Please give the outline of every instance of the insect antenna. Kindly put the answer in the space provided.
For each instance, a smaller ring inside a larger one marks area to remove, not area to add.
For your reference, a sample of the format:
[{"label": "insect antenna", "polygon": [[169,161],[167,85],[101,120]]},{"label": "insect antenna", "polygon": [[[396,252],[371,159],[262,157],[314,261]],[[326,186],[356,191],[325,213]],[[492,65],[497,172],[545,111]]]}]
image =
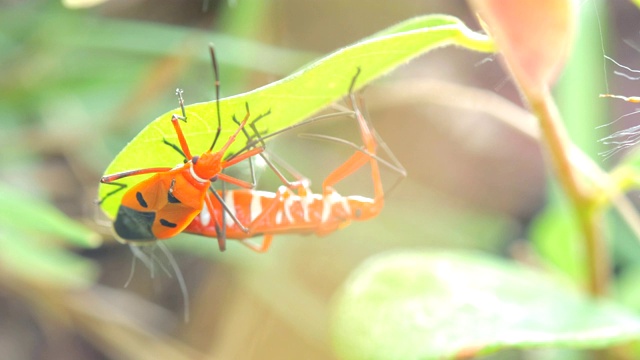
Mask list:
[{"label": "insect antenna", "polygon": [[[154,253],[156,247],[160,249],[169,263],[178,282],[183,297],[184,307],[184,318],[185,322],[188,322],[190,317],[189,298],[185,280],[183,275],[175,259],[165,244],[157,242],[150,246],[145,245],[141,246],[133,244],[128,244],[134,256],[132,263],[131,271],[129,277],[124,286],[126,288],[130,283],[134,274],[136,261],[140,260],[149,270],[153,279],[155,276],[155,264],[157,263],[162,270],[171,278],[173,278],[170,271],[162,264]],[[143,249],[147,249],[151,255],[147,254]]]},{"label": "insect antenna", "polygon": [[216,144],[220,135],[221,131],[221,123],[220,100],[220,88],[219,71],[214,48],[213,44],[209,44],[209,48],[213,66],[214,76],[215,80],[214,81],[216,96],[216,107],[218,127],[213,141],[209,151],[212,151]]},{"label": "insect antenna", "polygon": [[183,297],[184,307],[184,321],[189,322],[190,315],[189,300],[188,292],[185,280],[183,275],[175,259],[165,244],[157,242],[153,245],[157,245],[163,253],[169,262],[173,270],[179,285]]},{"label": "insect antenna", "polygon": [[[141,245],[129,244],[130,249],[134,256],[134,262],[132,265],[132,272],[129,278],[125,284],[125,287],[127,287],[132,278],[135,267],[135,259],[140,260],[150,272],[151,278],[155,278],[156,270],[156,263],[159,267],[168,277],[172,278],[172,276],[168,269],[160,262],[158,257],[154,253],[155,246],[155,242],[152,246],[145,245]],[[161,245],[159,242],[157,245]]]}]

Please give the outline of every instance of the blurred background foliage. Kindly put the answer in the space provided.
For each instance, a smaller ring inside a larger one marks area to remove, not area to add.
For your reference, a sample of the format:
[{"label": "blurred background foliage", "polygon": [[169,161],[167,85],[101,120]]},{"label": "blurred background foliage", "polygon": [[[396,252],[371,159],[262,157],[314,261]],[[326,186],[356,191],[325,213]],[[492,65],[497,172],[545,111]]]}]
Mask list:
[{"label": "blurred background foliage", "polygon": [[[537,142],[500,119],[532,125],[528,115],[504,101],[519,103],[519,96],[494,57],[453,48],[438,49],[410,63],[371,85],[363,94],[375,127],[407,169],[410,176],[388,196],[384,212],[373,221],[356,224],[326,237],[278,236],[268,255],[258,255],[233,242],[220,254],[214,240],[184,235],[168,242],[184,274],[191,301],[191,322],[182,322],[184,305],[178,282],[160,270],[153,274],[139,265],[126,289],[133,257],[128,247],[115,242],[94,202],[99,178],[114,155],[152,119],[176,106],[175,88],[184,88],[187,103],[210,101],[215,93],[206,44],[216,43],[220,64],[223,97],[247,91],[281,78],[314,59],[403,20],[420,14],[439,13],[454,15],[474,29],[480,29],[464,1],[362,1],[234,0],[224,1],[174,0],[112,0],[87,9],[73,9],[54,1],[0,1],[0,152],[0,354],[12,359],[190,358],[234,359],[333,358],[328,332],[331,297],[352,270],[371,255],[391,249],[475,248],[542,267],[551,264],[579,279],[564,256],[572,244],[557,245],[554,239],[566,239],[566,224],[554,204],[534,221],[546,202],[546,172]],[[582,29],[591,41],[578,47],[582,53],[561,80],[559,96],[572,138],[597,160],[597,139],[636,120],[632,117],[596,131],[595,127],[632,110],[627,103],[609,113],[608,102],[595,99],[599,93],[637,94],[634,81],[613,76],[611,64],[605,65],[593,3],[587,1],[581,6]],[[269,148],[317,183],[350,154],[350,150],[287,135],[273,141]],[[639,39],[636,8],[625,2],[616,2],[598,11],[606,53],[627,66],[637,65]],[[615,235],[616,270],[625,285],[637,281],[640,248],[614,217],[610,223]],[[340,122],[327,121],[302,131],[358,139],[354,129],[344,129]],[[345,194],[367,192],[368,182],[366,170],[338,189]],[[626,303],[640,309],[640,297],[621,284]],[[494,358],[522,358],[521,352],[505,352]],[[386,172],[385,182],[392,185],[397,174]],[[266,177],[260,185],[272,189],[275,181]]]}]

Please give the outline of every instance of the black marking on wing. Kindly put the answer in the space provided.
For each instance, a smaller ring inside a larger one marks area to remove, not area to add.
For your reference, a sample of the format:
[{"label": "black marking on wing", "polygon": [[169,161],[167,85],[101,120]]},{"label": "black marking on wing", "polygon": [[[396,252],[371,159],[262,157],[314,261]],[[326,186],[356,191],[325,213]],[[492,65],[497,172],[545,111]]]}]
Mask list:
[{"label": "black marking on wing", "polygon": [[145,207],[143,208],[148,208],[148,205],[143,196],[141,192],[136,192],[136,198],[140,206]]},{"label": "black marking on wing", "polygon": [[170,222],[164,219],[160,219],[159,221],[161,225],[166,226],[164,227],[175,228],[177,227],[177,224]]},{"label": "black marking on wing", "polygon": [[168,191],[168,202],[171,203],[175,204],[177,203],[181,203],[181,201],[177,198],[174,196],[172,191]]}]

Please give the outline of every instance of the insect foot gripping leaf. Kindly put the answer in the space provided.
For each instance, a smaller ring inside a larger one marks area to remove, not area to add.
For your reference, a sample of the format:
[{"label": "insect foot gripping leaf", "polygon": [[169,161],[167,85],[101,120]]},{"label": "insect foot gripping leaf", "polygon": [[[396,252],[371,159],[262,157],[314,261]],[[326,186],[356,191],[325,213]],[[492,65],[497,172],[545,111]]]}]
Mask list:
[{"label": "insect foot gripping leaf", "polygon": [[[219,151],[213,151],[221,131],[221,119],[219,105],[217,109],[218,128],[210,148],[199,156],[193,156],[180,124],[187,121],[182,92],[178,90],[179,103],[183,116],[172,115],[171,121],[180,145],[178,146],[164,139],[164,144],[172,148],[184,157],[184,163],[169,167],[156,167],[130,170],[102,177],[101,182],[116,186],[115,190],[108,192],[101,202],[107,201],[109,197],[126,189],[114,222],[114,229],[117,236],[125,242],[146,242],[173,237],[182,231],[202,209],[212,181],[220,180],[250,189],[253,185],[220,172],[224,169],[262,152],[263,148],[257,147],[243,153],[228,161],[224,160],[224,155],[248,121],[250,116],[249,105],[246,103],[246,116]],[[146,174],[153,175],[131,186],[117,181],[121,179]],[[212,46],[211,54],[216,81],[216,96],[219,96],[218,68]]]},{"label": "insect foot gripping leaf", "polygon": [[[285,233],[313,233],[324,235],[346,226],[353,220],[366,220],[376,216],[382,209],[384,202],[384,192],[379,170],[379,162],[406,176],[404,169],[377,136],[374,129],[364,117],[359,107],[353,91],[358,77],[361,72],[359,67],[349,87],[349,98],[354,116],[358,123],[363,144],[362,148],[345,140],[319,136],[320,139],[336,141],[355,148],[356,152],[324,180],[321,194],[314,194],[308,187],[308,181],[301,179],[293,185],[299,191],[295,193],[291,188],[283,186],[276,193],[241,189],[218,194],[228,199],[227,203],[234,205],[226,212],[237,217],[240,221],[227,227],[217,225],[225,222],[225,216],[218,206],[212,211],[204,209],[184,231],[218,238],[219,242],[227,238],[236,239],[253,250],[259,252],[266,252],[270,246],[274,235]],[[361,196],[342,196],[333,189],[335,185],[367,164],[371,166],[371,175],[374,187],[374,198],[368,198]],[[385,150],[395,164],[391,164],[376,156],[379,147]],[[262,244],[256,244],[247,239],[256,236],[263,236]],[[311,119],[300,126],[318,119]],[[217,220],[210,214],[218,214]],[[270,133],[267,137],[275,135]]]}]

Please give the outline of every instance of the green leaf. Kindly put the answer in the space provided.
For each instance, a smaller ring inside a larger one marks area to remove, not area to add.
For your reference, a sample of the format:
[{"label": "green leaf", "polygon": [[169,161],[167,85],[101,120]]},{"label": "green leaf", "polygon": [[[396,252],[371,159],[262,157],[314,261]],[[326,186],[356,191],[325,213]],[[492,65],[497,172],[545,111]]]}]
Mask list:
[{"label": "green leaf", "polygon": [[640,264],[632,264],[622,269],[616,279],[615,286],[615,293],[618,300],[627,307],[636,311],[640,311],[640,287],[638,287],[638,279],[640,279]]},{"label": "green leaf", "polygon": [[98,268],[94,263],[62,248],[60,243],[54,240],[59,239],[71,245],[93,249],[101,244],[101,237],[97,234],[67,217],[51,205],[6,185],[0,184],[0,273],[10,274],[22,281],[57,286],[76,288],[91,285],[97,277]]},{"label": "green leaf", "polygon": [[554,347],[585,348],[600,348],[640,338],[640,319],[630,311],[606,301],[595,302],[570,289],[568,285],[519,265],[478,253],[429,252],[420,253],[405,253],[385,254],[372,258],[355,271],[335,300],[332,315],[332,334],[337,352],[344,359],[441,359],[463,354],[470,355],[480,354],[507,348]]},{"label": "green leaf", "polygon": [[37,241],[32,237],[28,237],[15,229],[2,228],[0,232],[0,270],[4,274],[11,274],[22,281],[50,286],[71,288],[86,287],[94,283],[97,278],[99,269],[95,263],[46,242],[41,239]]},{"label": "green leaf", "polygon": [[99,235],[67,217],[51,205],[8,186],[0,183],[0,227],[5,228],[13,228],[21,232],[22,236],[37,235],[46,235],[59,238],[73,245],[88,248],[94,248],[100,245],[102,240]]},{"label": "green leaf", "polygon": [[530,228],[529,238],[533,246],[546,264],[560,271],[580,284],[585,284],[587,279],[586,258],[581,234],[576,217],[565,195],[555,186],[551,186],[549,191],[551,199],[543,211],[536,216]]},{"label": "green leaf", "polygon": [[[441,15],[432,15],[412,19],[390,28],[358,43],[342,49],[305,67],[301,70],[281,80],[250,92],[220,100],[223,130],[221,139],[225,139],[238,127],[231,121],[233,116],[242,119],[245,115],[245,103],[249,104],[252,118],[270,111],[270,115],[258,123],[259,130],[268,133],[279,130],[304,119],[346,94],[358,66],[362,69],[355,88],[359,88],[406,62],[431,49],[452,44],[478,51],[490,52],[494,50],[492,41],[486,36],[469,30],[461,21],[453,17]],[[122,151],[107,168],[105,175],[128,170],[153,167],[172,167],[183,162],[181,156],[163,142],[163,138],[177,144],[177,138],[170,121],[172,115],[180,111],[173,110],[160,116],[139,133]],[[186,107],[188,123],[183,126],[192,154],[200,154],[207,150],[212,142],[217,126],[215,101],[190,105]],[[101,205],[107,215],[114,218],[124,192],[108,197]],[[143,180],[146,176],[135,176],[120,181],[129,186]],[[101,199],[116,187],[102,184],[98,194]],[[240,149],[246,141],[240,139],[230,148],[230,152]],[[219,53],[225,49],[216,49]],[[219,147],[225,141],[219,141]]]}]

